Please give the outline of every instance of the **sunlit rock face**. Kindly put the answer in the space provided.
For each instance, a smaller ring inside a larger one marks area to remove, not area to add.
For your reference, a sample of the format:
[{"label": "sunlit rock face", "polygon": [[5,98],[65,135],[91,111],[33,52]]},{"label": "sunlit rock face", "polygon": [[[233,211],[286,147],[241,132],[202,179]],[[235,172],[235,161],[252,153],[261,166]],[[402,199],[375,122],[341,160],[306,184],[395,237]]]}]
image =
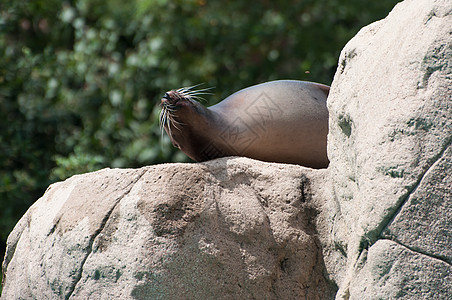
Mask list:
[{"label": "sunlit rock face", "polygon": [[131,170],[109,169],[77,176],[50,186],[44,196],[35,203],[17,225],[10,237],[4,266],[6,271],[4,294],[6,298],[133,299],[260,299],[333,298],[336,288],[327,278],[320,244],[313,222],[316,212],[309,190],[309,176],[317,176],[326,170],[314,170],[298,166],[266,163],[245,158],[224,158],[210,162],[197,164],[167,164]]},{"label": "sunlit rock face", "polygon": [[339,297],[354,299],[428,299],[440,299],[445,291],[451,290],[452,241],[450,215],[452,210],[451,193],[452,82],[451,43],[452,6],[450,1],[422,1],[408,0],[398,4],[386,18],[363,28],[342,50],[328,102],[330,117],[330,129],[328,139],[328,153],[331,163],[329,168],[339,212],[335,217],[334,242],[347,254],[346,273],[339,281]]},{"label": "sunlit rock face", "polygon": [[106,169],[76,176],[50,186],[44,195],[29,209],[10,234],[3,264],[3,299],[349,299],[447,299],[452,289],[452,232],[451,228],[452,200],[452,88],[451,1],[408,0],[398,4],[386,18],[363,28],[343,49],[328,100],[329,117],[328,154],[330,161],[329,169],[315,170],[295,165],[267,163],[245,158],[229,157],[203,163],[158,165],[134,169]]}]

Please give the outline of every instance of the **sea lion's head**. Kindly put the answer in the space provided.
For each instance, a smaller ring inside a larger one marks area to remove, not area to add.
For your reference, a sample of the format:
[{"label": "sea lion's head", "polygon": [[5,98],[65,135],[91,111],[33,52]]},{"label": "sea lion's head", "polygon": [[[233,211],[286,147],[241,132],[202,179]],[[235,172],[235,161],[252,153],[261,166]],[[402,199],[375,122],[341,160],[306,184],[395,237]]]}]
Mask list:
[{"label": "sea lion's head", "polygon": [[195,90],[191,88],[182,88],[175,90],[171,90],[165,93],[161,100],[160,127],[164,129],[170,138],[174,146],[180,149],[191,158],[198,161],[203,160],[199,155],[201,149],[209,142],[205,135],[203,130],[209,126],[209,110],[196,100],[201,98],[199,96],[209,89]]}]

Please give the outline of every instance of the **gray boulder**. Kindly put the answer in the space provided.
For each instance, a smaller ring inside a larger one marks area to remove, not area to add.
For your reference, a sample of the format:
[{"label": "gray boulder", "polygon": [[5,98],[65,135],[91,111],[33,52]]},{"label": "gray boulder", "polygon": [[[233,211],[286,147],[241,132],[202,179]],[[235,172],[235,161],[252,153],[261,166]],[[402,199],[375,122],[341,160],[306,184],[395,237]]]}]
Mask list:
[{"label": "gray boulder", "polygon": [[[417,268],[425,270],[424,283],[429,277],[429,271],[442,269],[441,274],[451,274],[452,237],[450,220],[452,211],[451,195],[452,87],[452,3],[448,1],[428,1],[408,0],[398,4],[386,18],[362,29],[343,49],[328,101],[330,116],[330,132],[328,138],[328,153],[331,163],[329,168],[337,209],[332,212],[332,238],[327,244],[334,245],[347,256],[343,272],[336,272],[336,281],[340,287],[338,297],[354,299],[374,299],[378,297],[370,291],[378,289],[378,293],[388,299],[400,298],[414,299],[413,293],[420,298],[431,298],[444,299],[444,290],[452,290],[452,282],[432,275],[428,286],[422,285],[415,289],[409,284],[413,279],[411,257],[417,261]],[[378,272],[371,268],[384,262],[398,266],[399,271]]]},{"label": "gray boulder", "polygon": [[332,298],[337,288],[327,280],[320,244],[312,221],[316,212],[314,206],[309,200],[309,175],[325,172],[296,166],[265,163],[244,158],[226,158],[202,164],[167,164],[133,170],[106,169],[93,173],[73,177],[63,182],[50,186],[45,195],[34,204],[20,221],[9,238],[7,254],[3,265],[6,272],[3,296],[7,299],[275,299],[295,299],[299,298],[320,299]]},{"label": "gray boulder", "polygon": [[452,62],[452,5],[450,0],[407,0],[398,4],[386,18],[362,29],[343,49],[328,100],[329,119],[328,153],[331,163],[327,170],[314,170],[300,166],[266,163],[244,158],[226,158],[198,164],[166,164],[131,170],[107,169],[74,177],[54,185],[29,209],[10,234],[3,266],[4,274],[2,299],[348,299],[450,299],[452,288],[452,203]]}]

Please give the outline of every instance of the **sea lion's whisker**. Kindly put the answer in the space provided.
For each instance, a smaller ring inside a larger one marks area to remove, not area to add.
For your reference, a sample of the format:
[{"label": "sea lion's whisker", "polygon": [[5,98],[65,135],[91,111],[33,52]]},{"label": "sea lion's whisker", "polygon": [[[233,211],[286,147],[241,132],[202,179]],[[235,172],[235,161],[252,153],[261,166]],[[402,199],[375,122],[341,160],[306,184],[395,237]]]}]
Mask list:
[{"label": "sea lion's whisker", "polygon": [[[166,128],[171,141],[173,141],[173,137],[171,127],[172,123],[177,123],[175,122],[174,121],[173,116],[167,111],[165,111],[165,118],[163,128]],[[163,132],[162,133],[163,135]]]},{"label": "sea lion's whisker", "polygon": [[189,100],[200,100],[205,101],[205,99],[201,97],[197,97],[200,95],[209,95],[213,93],[207,92],[214,88],[215,87],[210,87],[197,90],[194,90],[194,88],[200,85],[202,84],[200,84],[189,87],[186,87],[180,88],[176,90],[180,95]]},{"label": "sea lion's whisker", "polygon": [[192,86],[188,87],[184,87],[180,88],[177,90],[178,92],[184,90],[188,91],[193,89],[194,88],[204,84],[205,83],[198,83],[200,84],[196,84]]},{"label": "sea lion's whisker", "polygon": [[166,122],[167,116],[167,110],[164,108],[162,108],[161,112],[160,110],[159,119],[159,125],[162,130]]},{"label": "sea lion's whisker", "polygon": [[167,110],[169,112],[173,113],[177,111],[177,109],[176,108],[172,106],[169,106],[164,109]]},{"label": "sea lion's whisker", "polygon": [[174,117],[175,119],[175,114],[172,112],[168,111],[168,116],[172,122],[179,124],[181,124],[180,122],[175,120]]},{"label": "sea lion's whisker", "polygon": [[201,92],[193,91],[194,92],[186,93],[181,93],[186,99],[191,100],[202,101],[207,102],[204,98],[199,95],[212,95],[212,93]]},{"label": "sea lion's whisker", "polygon": [[187,93],[183,95],[187,95],[190,96],[205,95],[211,95],[214,93],[202,92],[193,92],[191,93]]},{"label": "sea lion's whisker", "polygon": [[199,95],[191,95],[186,98],[196,99],[199,98],[205,100],[202,95],[203,94]]},{"label": "sea lion's whisker", "polygon": [[[164,128],[167,122],[167,110],[164,108],[161,109],[159,116],[159,125],[161,133],[161,143],[163,146],[163,136]],[[172,136],[169,134],[168,134],[171,140],[172,140]]]},{"label": "sea lion's whisker", "polygon": [[185,89],[185,91],[191,93],[204,92],[209,91],[215,88],[213,87],[209,87],[207,88],[199,89],[197,90]]},{"label": "sea lion's whisker", "polygon": [[160,127],[163,128],[167,127],[171,140],[172,138],[171,129],[171,125],[175,128],[180,131],[181,130],[178,125],[179,125],[183,126],[184,124],[182,122],[175,120],[175,113],[176,109],[175,109],[170,105],[165,105],[160,113]]},{"label": "sea lion's whisker", "polygon": [[187,95],[210,95],[214,93],[212,93],[207,90],[202,89],[204,90],[199,90],[183,92],[182,94]]}]

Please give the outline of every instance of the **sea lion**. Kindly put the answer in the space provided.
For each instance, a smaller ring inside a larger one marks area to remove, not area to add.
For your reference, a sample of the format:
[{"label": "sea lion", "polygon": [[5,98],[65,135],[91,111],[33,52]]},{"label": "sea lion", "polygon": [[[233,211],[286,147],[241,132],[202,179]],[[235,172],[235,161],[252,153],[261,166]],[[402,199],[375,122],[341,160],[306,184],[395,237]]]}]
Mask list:
[{"label": "sea lion", "polygon": [[328,113],[326,102],[330,87],[316,83],[291,80],[278,80],[252,86],[236,92],[217,104],[206,108],[196,100],[198,95],[206,90],[196,91],[192,88],[183,88],[166,92],[161,101],[160,126],[165,129],[173,144],[194,160],[199,162],[226,156],[243,156],[269,162],[289,163],[314,168],[326,168],[329,163],[327,155]]}]

